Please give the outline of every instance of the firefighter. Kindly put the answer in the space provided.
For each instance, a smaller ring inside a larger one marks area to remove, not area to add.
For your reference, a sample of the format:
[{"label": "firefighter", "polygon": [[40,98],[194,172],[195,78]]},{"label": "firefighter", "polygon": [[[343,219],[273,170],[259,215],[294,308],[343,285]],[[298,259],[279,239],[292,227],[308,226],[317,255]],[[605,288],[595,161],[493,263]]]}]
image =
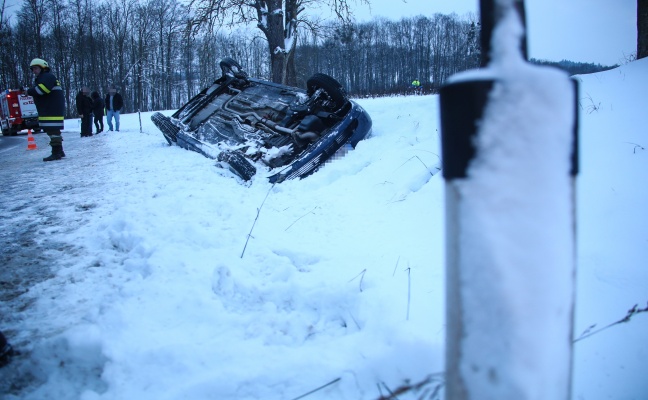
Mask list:
[{"label": "firefighter", "polygon": [[35,77],[34,87],[28,89],[27,93],[33,97],[38,113],[39,126],[48,134],[52,151],[51,155],[42,160],[47,161],[59,160],[65,156],[62,144],[63,139],[61,132],[64,126],[65,97],[59,81],[51,72],[47,62],[39,58],[35,58],[30,62],[30,67]]},{"label": "firefighter", "polygon": [[412,83],[411,85],[413,88],[415,94],[418,94],[421,90],[421,84],[419,80],[417,79],[415,79]]}]

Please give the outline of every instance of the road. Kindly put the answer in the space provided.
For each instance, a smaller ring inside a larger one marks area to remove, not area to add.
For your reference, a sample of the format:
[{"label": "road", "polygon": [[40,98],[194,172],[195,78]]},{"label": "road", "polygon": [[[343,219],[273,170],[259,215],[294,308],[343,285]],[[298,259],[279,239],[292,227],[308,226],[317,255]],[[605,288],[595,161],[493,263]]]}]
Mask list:
[{"label": "road", "polygon": [[[0,214],[0,300],[1,330],[14,313],[9,309],[22,309],[27,305],[21,304],[17,297],[29,290],[30,283],[39,282],[51,276],[48,265],[48,258],[43,250],[42,242],[39,237],[39,227],[45,224],[56,224],[56,217],[45,210],[34,207],[37,199],[45,193],[38,191],[40,174],[36,173],[30,168],[24,168],[35,163],[37,155],[45,154],[45,149],[30,150],[27,155],[27,134],[16,136],[0,136],[0,197],[0,204],[3,204],[3,210]],[[41,134],[38,141],[45,148],[47,141],[47,136]]]},{"label": "road", "polygon": [[[61,161],[43,162],[42,159],[50,154],[49,139],[44,133],[34,135],[37,146],[36,150],[27,150],[27,135],[11,136],[0,136],[0,238],[0,328],[6,335],[14,347],[24,352],[30,352],[30,340],[50,334],[42,331],[35,305],[40,294],[35,288],[39,283],[54,277],[61,268],[74,261],[81,248],[65,236],[77,229],[85,220],[84,211],[93,208],[99,199],[88,199],[93,190],[102,185],[105,177],[99,164],[112,162],[101,137],[80,138],[79,133],[71,131],[63,131],[64,146],[67,157]],[[6,393],[8,380],[0,379],[0,393]],[[4,367],[2,373],[7,375],[13,368]],[[23,375],[22,380],[31,379]]]},{"label": "road", "polygon": [[0,135],[0,158],[5,157],[6,154],[12,154],[23,147],[23,145],[26,150],[26,146],[27,134],[22,133],[17,136],[8,136]]}]

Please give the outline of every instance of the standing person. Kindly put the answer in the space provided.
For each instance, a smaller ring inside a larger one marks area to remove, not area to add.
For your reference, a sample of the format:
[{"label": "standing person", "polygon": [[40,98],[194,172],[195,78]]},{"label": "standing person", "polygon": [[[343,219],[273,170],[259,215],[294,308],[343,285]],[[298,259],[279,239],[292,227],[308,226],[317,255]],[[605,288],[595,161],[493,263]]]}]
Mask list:
[{"label": "standing person", "polygon": [[93,102],[93,107],[94,123],[97,134],[102,132],[104,127],[103,121],[104,111],[104,102],[101,98],[100,94],[96,91],[92,91],[91,97]]},{"label": "standing person", "polygon": [[38,113],[39,126],[46,132],[50,139],[50,145],[52,149],[52,154],[42,160],[47,161],[59,160],[65,156],[62,144],[63,138],[61,132],[64,127],[65,97],[59,81],[51,72],[47,62],[38,58],[34,58],[30,64],[30,68],[35,76],[34,87],[27,90],[28,95],[33,97]]},{"label": "standing person", "polygon": [[415,95],[416,94],[419,92],[420,92],[421,86],[420,80],[416,79],[411,84],[414,90]]},{"label": "standing person", "polygon": [[123,106],[123,100],[121,95],[117,91],[115,87],[111,85],[105,98],[105,106],[107,113],[107,122],[109,129],[109,131],[113,131],[113,125],[112,120],[114,116],[115,122],[115,128],[118,133],[120,126],[120,111]]},{"label": "standing person", "polygon": [[78,114],[81,119],[81,137],[88,137],[92,136],[92,114],[93,106],[92,99],[89,97],[90,91],[88,87],[83,87],[76,97],[76,106]]}]

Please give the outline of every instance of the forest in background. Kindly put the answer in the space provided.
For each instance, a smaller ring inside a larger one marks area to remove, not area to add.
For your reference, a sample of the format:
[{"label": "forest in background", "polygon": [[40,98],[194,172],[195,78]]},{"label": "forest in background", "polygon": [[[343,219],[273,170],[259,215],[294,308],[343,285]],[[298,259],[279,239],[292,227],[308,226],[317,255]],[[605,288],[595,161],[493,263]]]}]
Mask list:
[{"label": "forest in background", "polygon": [[[226,56],[236,59],[251,76],[269,80],[269,52],[267,43],[254,29],[197,31],[191,29],[191,16],[187,8],[177,0],[118,0],[111,2],[91,2],[87,0],[25,0],[10,21],[3,16],[0,28],[0,89],[28,86],[34,81],[28,66],[32,58],[38,57],[46,60],[63,85],[67,100],[67,116],[74,116],[74,97],[83,85],[104,94],[109,84],[117,85],[125,100],[124,112],[176,109],[220,76],[219,61]],[[411,93],[411,82],[418,78],[425,93],[435,93],[448,77],[460,71],[478,67],[480,62],[479,23],[474,17],[437,14],[430,17],[420,16],[395,21],[377,18],[369,22],[344,24],[335,20],[314,31],[299,31],[295,62],[298,86],[305,87],[305,82],[312,74],[319,72],[334,76],[354,98]],[[565,61],[555,62],[531,60],[565,69],[572,74],[595,72],[611,67]]]}]

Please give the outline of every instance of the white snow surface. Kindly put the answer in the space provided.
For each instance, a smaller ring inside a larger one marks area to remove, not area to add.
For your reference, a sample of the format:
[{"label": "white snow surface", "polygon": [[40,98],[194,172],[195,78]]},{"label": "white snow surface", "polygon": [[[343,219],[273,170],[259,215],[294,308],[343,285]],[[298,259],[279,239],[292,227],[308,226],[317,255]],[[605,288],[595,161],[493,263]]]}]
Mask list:
[{"label": "white snow surface", "polygon": [[[415,384],[432,375],[428,389],[433,390],[444,367],[444,182],[436,167],[440,157],[438,96],[412,96],[356,100],[373,116],[373,136],[308,178],[271,186],[262,170],[246,185],[199,154],[168,145],[150,119],[150,113],[142,113],[142,134],[137,114],[122,115],[121,132],[107,132],[91,138],[78,138],[78,120],[67,120],[64,134],[67,159],[47,164],[40,160],[49,153],[45,135],[35,135],[39,150],[13,149],[13,156],[42,183],[61,188],[53,198],[35,198],[32,208],[12,217],[18,223],[39,217],[35,210],[52,207],[65,223],[59,226],[43,225],[35,241],[56,240],[64,244],[52,259],[53,278],[34,285],[22,297],[26,307],[11,318],[2,317],[0,327],[23,355],[0,371],[0,376],[32,376],[30,385],[1,399],[160,400],[296,399],[326,384],[303,399],[379,399],[408,381]],[[577,179],[577,256],[575,337],[594,325],[598,329],[623,318],[630,307],[648,302],[648,185],[647,119],[648,67],[647,58],[603,73],[580,76],[581,171]],[[574,343],[573,399],[645,399],[648,393],[645,372],[648,368],[648,312]],[[559,185],[562,196],[566,183],[558,180],[539,187]],[[419,398],[412,391],[397,395],[399,399]],[[502,192],[524,189],[502,183]],[[510,218],[511,209],[502,209],[502,218]],[[552,193],[540,193],[543,199],[553,201]],[[530,322],[539,305],[528,310]],[[569,239],[559,235],[557,247]],[[566,165],[555,165],[562,175]]]}]

